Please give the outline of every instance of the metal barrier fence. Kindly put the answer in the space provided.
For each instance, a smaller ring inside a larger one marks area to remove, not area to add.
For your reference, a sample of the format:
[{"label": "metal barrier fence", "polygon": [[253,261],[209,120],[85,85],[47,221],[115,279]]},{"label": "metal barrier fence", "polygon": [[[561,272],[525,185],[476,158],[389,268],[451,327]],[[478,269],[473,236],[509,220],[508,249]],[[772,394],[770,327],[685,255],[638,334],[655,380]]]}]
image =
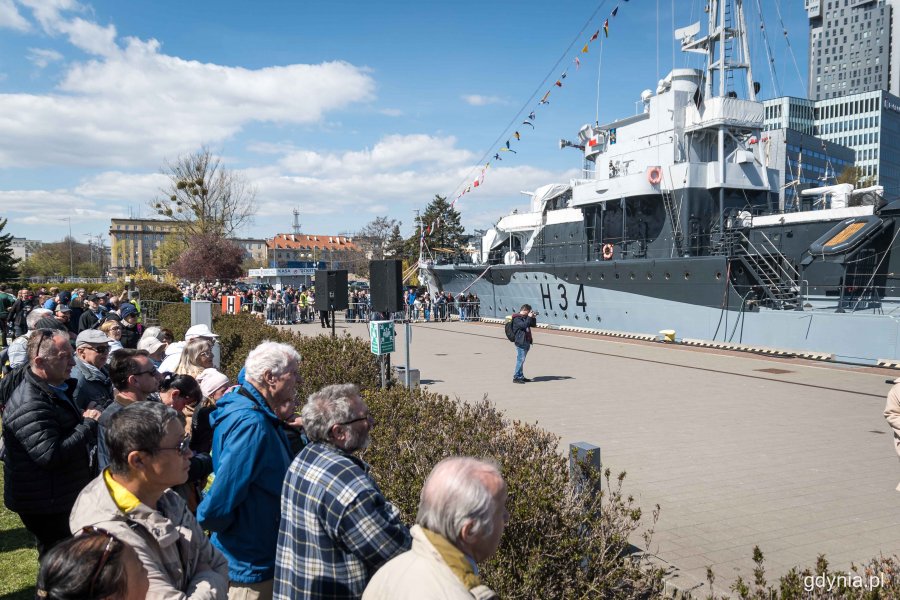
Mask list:
[{"label": "metal barrier fence", "polygon": [[159,316],[160,310],[166,306],[182,304],[178,302],[166,302],[160,301],[142,300],[140,303],[140,309],[141,321],[144,327],[160,325]]},{"label": "metal barrier fence", "polygon": [[428,306],[408,306],[403,318],[415,322],[443,322],[455,320],[464,321],[476,321],[480,320],[480,307],[479,303],[462,303],[456,302],[454,303],[442,303],[432,304]]}]

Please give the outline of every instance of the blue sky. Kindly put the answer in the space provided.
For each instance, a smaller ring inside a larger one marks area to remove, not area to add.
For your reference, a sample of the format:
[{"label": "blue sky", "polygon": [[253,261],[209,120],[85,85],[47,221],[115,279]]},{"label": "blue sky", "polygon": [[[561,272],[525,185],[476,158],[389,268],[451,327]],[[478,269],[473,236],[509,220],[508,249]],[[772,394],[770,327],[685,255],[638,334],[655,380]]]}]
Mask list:
[{"label": "blue sky", "polygon": [[[259,238],[290,230],[293,209],[299,206],[303,231],[316,234],[353,233],[378,215],[402,220],[405,235],[412,230],[414,212],[439,194],[453,198],[478,173],[481,159],[519,130],[523,138],[488,169],[482,186],[458,200],[466,229],[487,226],[528,199],[518,192],[576,176],[582,162],[577,150],[558,150],[558,138],[574,139],[579,126],[595,121],[598,79],[601,123],[633,114],[642,89],[653,89],[673,66],[672,9],[676,28],[703,18],[704,0],[603,0],[414,2],[405,0],[370,2],[191,0],[122,1],[0,0],[0,217],[9,218],[7,232],[50,242],[66,235],[68,215],[76,238],[108,232],[110,216],[152,216],[150,205],[162,183],[161,164],[207,145],[257,188],[257,217],[241,234]],[[746,5],[756,79],[763,83],[763,96],[804,95],[808,28],[802,0],[759,0],[777,73],[777,93],[768,69],[756,0]],[[579,51],[617,5],[608,38],[601,34],[584,55]],[[551,87],[550,103],[536,109],[535,130],[519,124]],[[779,7],[800,72],[794,67],[775,8]],[[677,50],[673,55],[677,67],[699,65]],[[565,69],[568,75],[560,89],[552,84]]]}]

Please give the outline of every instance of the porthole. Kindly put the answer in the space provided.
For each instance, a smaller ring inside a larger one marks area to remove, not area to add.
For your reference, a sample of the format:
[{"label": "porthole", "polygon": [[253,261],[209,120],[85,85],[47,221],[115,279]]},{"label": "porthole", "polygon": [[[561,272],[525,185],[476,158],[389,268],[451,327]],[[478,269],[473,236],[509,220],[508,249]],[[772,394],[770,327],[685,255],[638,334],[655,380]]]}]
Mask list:
[{"label": "porthole", "polygon": [[589,273],[587,276],[588,281],[591,281],[592,279],[592,275]]},{"label": "porthole", "polygon": [[602,282],[605,278],[605,274],[601,273],[599,277]]},{"label": "porthole", "polygon": [[630,280],[634,280],[635,279],[635,275],[632,271],[629,276]]},{"label": "porthole", "polygon": [[651,272],[647,272],[646,277],[648,280],[652,280],[653,277]]},{"label": "porthole", "polygon": [[567,318],[567,313],[563,313],[563,319],[567,319],[568,317]]},{"label": "porthole", "polygon": [[684,278],[685,280],[689,280],[691,276],[690,272],[686,271],[684,273]]},{"label": "porthole", "polygon": [[616,273],[615,275],[615,279],[619,279],[620,277],[619,273]]},{"label": "porthole", "polygon": [[580,281],[580,274],[578,273],[576,273],[575,277],[576,281]]},{"label": "porthole", "polygon": [[716,280],[720,280],[722,276],[722,274],[721,272],[717,272],[715,276]]},{"label": "porthole", "polygon": [[664,276],[665,279],[668,280],[672,277],[671,276],[670,273],[666,272]]},{"label": "porthole", "polygon": [[578,320],[579,319],[579,315],[575,314],[574,316],[575,320]]}]

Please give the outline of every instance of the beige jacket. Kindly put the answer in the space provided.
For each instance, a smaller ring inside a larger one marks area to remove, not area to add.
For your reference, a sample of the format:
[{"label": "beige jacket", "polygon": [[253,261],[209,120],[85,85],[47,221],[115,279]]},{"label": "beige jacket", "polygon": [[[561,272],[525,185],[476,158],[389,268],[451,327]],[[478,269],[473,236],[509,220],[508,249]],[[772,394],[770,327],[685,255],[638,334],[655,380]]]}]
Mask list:
[{"label": "beige jacket", "polygon": [[181,498],[173,491],[167,490],[159,501],[157,511],[143,504],[126,514],[119,509],[112,497],[102,473],[85,487],[78,497],[70,515],[70,528],[73,533],[78,533],[86,526],[95,526],[106,530],[134,548],[148,572],[150,583],[147,598],[168,600],[195,599],[227,599],[228,568],[226,559],[210,542]]},{"label": "beige jacket", "polygon": [[[377,571],[363,593],[362,600],[488,600],[497,598],[496,594],[485,585],[466,586],[450,567],[442,554],[428,538],[420,525],[415,525],[410,531],[413,540],[411,550],[394,557]],[[458,559],[467,560],[457,549]],[[449,542],[441,538],[447,547]],[[477,581],[477,577],[471,577]]]},{"label": "beige jacket", "polygon": [[900,384],[900,377],[895,381],[895,385],[890,390],[887,396],[886,406],[883,415],[893,430],[895,447],[896,452],[900,455]]}]

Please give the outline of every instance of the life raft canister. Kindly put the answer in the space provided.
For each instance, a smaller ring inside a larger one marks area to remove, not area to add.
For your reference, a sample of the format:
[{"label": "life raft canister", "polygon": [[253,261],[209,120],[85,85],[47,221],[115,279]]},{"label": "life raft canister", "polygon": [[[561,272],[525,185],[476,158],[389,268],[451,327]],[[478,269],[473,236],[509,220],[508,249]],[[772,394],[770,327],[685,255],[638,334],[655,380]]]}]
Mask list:
[{"label": "life raft canister", "polygon": [[661,180],[662,172],[660,167],[655,166],[649,168],[647,172],[647,178],[648,182],[654,185],[659,184]]},{"label": "life raft canister", "polygon": [[602,255],[604,260],[609,260],[613,257],[614,249],[612,244],[607,243],[603,245],[602,250]]}]

